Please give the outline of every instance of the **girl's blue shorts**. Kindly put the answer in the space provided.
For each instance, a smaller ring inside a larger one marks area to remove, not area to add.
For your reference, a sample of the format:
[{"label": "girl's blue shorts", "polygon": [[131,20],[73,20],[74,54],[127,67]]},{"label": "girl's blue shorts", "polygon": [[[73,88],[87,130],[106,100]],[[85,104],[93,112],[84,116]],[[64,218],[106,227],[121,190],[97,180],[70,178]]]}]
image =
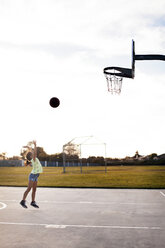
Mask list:
[{"label": "girl's blue shorts", "polygon": [[37,174],[32,174],[32,172],[29,176],[29,181],[37,182],[38,181],[39,173]]}]

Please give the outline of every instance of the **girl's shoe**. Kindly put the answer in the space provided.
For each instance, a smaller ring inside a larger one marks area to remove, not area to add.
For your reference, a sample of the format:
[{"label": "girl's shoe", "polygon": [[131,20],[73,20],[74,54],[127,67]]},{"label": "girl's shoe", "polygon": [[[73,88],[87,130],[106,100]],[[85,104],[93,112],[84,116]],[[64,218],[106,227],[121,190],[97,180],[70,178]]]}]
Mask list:
[{"label": "girl's shoe", "polygon": [[32,206],[36,208],[40,208],[39,207],[34,200],[33,202],[32,200],[31,205]]},{"label": "girl's shoe", "polygon": [[21,206],[25,208],[28,208],[25,203],[25,200],[22,200],[20,203]]}]

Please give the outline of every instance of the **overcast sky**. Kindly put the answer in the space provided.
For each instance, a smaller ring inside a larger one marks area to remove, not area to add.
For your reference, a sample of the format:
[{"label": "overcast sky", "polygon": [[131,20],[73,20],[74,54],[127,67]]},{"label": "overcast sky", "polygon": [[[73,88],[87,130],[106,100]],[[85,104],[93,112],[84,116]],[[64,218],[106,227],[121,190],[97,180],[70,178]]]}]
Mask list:
[{"label": "overcast sky", "polygon": [[[9,156],[20,154],[21,147],[36,138],[38,146],[43,147],[48,154],[61,152],[64,144],[76,137],[94,135],[107,145],[107,157],[118,157],[133,156],[137,149],[141,155],[146,155],[155,152],[159,154],[165,153],[165,63],[161,61],[136,61],[135,80],[124,78],[121,96],[113,96],[107,92],[106,80],[103,74],[103,68],[109,66],[116,66],[131,67],[131,40],[135,39],[136,54],[165,54],[165,0],[117,0],[113,1],[107,0],[14,0],[0,0],[0,87],[1,91],[0,102],[1,125],[0,152],[7,152]],[[49,107],[49,99],[54,96],[59,98],[62,104],[56,109]]]}]

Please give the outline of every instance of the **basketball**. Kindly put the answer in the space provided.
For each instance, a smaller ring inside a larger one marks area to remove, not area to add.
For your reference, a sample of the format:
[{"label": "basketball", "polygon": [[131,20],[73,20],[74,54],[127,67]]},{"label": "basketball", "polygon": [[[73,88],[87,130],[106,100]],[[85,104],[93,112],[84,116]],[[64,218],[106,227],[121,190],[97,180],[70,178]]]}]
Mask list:
[{"label": "basketball", "polygon": [[58,98],[54,97],[50,99],[49,103],[52,108],[57,108],[60,104],[60,100]]}]

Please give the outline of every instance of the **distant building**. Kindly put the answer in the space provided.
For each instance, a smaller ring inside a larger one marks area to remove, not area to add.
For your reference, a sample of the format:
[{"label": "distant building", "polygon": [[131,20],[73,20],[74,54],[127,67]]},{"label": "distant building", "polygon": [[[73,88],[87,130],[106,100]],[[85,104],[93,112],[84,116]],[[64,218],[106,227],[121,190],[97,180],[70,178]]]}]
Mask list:
[{"label": "distant building", "polygon": [[144,156],[140,155],[138,151],[136,151],[134,157],[133,155],[133,159],[140,160],[142,160]]}]

